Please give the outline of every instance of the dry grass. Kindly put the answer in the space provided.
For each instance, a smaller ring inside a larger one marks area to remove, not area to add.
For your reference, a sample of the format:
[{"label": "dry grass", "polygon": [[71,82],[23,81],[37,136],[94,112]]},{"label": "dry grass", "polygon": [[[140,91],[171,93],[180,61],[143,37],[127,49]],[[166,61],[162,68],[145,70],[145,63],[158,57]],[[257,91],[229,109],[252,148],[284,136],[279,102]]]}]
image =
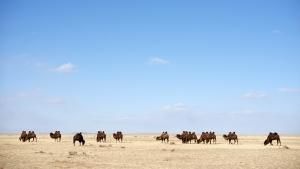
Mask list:
[{"label": "dry grass", "polygon": [[78,144],[74,147],[72,143],[72,135],[63,135],[62,142],[58,143],[51,139],[46,135],[38,135],[38,142],[23,143],[18,141],[18,135],[0,135],[0,168],[18,168],[22,169],[41,168],[116,168],[134,169],[147,168],[206,168],[210,169],[221,168],[239,168],[243,169],[252,168],[265,168],[263,169],[283,168],[287,169],[291,168],[300,169],[300,137],[281,137],[283,146],[263,146],[264,137],[258,136],[245,136],[239,137],[239,145],[230,145],[225,142],[221,136],[217,136],[217,144],[213,145],[195,144],[183,144],[172,135],[169,144],[156,141],[152,135],[124,135],[125,139],[123,143],[116,143],[110,136],[106,143],[98,143],[94,140],[96,135],[84,135],[86,142],[86,146],[79,146]]}]

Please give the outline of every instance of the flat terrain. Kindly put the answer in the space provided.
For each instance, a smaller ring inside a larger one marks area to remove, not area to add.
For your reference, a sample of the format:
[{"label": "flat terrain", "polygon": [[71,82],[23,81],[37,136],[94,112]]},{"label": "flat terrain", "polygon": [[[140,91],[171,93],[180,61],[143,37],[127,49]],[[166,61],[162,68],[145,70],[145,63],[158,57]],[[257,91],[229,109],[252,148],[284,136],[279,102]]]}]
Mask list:
[{"label": "flat terrain", "polygon": [[18,140],[19,135],[0,135],[0,169],[5,168],[18,168],[22,169],[45,168],[123,168],[129,168],[138,169],[151,168],[155,169],[162,168],[178,168],[182,169],[187,168],[193,168],[197,169],[202,168],[210,169],[223,168],[238,168],[245,169],[249,168],[253,169],[257,168],[272,169],[276,168],[293,169],[300,169],[300,137],[286,136],[281,136],[282,146],[263,146],[263,142],[266,136],[239,136],[239,145],[229,145],[221,136],[217,136],[217,144],[213,145],[195,144],[183,144],[171,134],[170,142],[173,144],[165,144],[155,140],[153,135],[142,134],[132,135],[124,135],[124,143],[116,143],[109,133],[107,143],[96,143],[96,134],[83,134],[86,141],[86,146],[78,146],[78,142],[75,148],[72,143],[72,135],[63,135],[62,142],[58,143],[51,139],[48,134],[38,134],[38,142],[27,142],[23,143]]}]

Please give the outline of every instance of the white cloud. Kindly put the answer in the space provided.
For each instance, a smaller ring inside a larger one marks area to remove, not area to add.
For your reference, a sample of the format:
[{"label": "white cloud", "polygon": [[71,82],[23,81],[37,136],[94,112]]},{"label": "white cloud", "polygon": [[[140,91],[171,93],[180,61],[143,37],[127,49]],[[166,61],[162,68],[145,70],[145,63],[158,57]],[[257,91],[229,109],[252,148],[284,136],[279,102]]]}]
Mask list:
[{"label": "white cloud", "polygon": [[259,92],[249,92],[245,94],[244,93],[243,98],[252,99],[256,99],[265,98],[267,95],[265,93]]},{"label": "white cloud", "polygon": [[61,65],[60,65],[52,70],[56,71],[54,72],[65,73],[69,73],[74,72],[75,68],[75,65],[71,63],[66,63]]},{"label": "white cloud", "polygon": [[274,34],[278,34],[282,32],[279,30],[272,30],[273,35]]},{"label": "white cloud", "polygon": [[184,104],[179,102],[179,103],[172,104],[163,106],[162,110],[166,112],[184,112],[188,110],[188,107]]},{"label": "white cloud", "polygon": [[169,64],[169,61],[158,57],[153,57],[155,58],[151,58],[149,61],[150,64],[156,64],[154,65],[165,64]]},{"label": "white cloud", "polygon": [[300,93],[300,88],[291,88],[286,87],[282,88],[277,89],[281,92],[294,93]]}]

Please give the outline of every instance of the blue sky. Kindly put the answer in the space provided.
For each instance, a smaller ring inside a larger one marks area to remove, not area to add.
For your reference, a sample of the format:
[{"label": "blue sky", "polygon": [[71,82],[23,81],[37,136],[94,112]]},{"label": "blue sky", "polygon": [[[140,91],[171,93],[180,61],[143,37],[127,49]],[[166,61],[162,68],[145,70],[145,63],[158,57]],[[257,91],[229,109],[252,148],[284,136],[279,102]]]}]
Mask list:
[{"label": "blue sky", "polygon": [[236,131],[240,133],[262,134],[271,131],[289,134],[300,133],[300,41],[300,1],[284,0],[278,1],[123,1],[18,1],[0,1],[0,117],[2,121],[0,125],[0,132],[18,132],[24,129],[44,132],[59,130],[67,132],[84,131],[94,132],[98,130],[133,132],[151,132],[193,130],[198,132],[212,130],[217,132]]}]

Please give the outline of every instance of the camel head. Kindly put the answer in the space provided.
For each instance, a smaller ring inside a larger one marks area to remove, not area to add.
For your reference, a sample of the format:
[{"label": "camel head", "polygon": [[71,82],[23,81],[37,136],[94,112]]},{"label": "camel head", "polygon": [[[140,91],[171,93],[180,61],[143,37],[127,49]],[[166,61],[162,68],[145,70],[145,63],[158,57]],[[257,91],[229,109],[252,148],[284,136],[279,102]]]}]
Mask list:
[{"label": "camel head", "polygon": [[269,144],[269,140],[267,138],[264,142],[264,146],[265,145]]}]

